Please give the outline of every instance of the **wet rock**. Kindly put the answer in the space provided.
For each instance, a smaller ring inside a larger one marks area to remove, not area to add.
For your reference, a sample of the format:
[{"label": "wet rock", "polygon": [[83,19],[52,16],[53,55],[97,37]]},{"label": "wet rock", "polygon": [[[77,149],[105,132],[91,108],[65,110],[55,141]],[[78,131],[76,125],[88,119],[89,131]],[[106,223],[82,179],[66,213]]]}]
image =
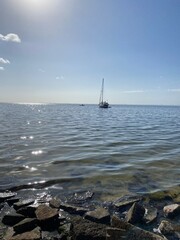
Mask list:
[{"label": "wet rock", "polygon": [[2,202],[8,199],[16,196],[18,194],[14,192],[2,192],[4,193],[0,193],[0,202]]},{"label": "wet rock", "polygon": [[85,219],[86,219],[99,223],[104,223],[108,224],[110,221],[110,215],[108,211],[109,210],[107,210],[104,208],[101,207],[94,210],[95,211],[90,211],[85,214]]},{"label": "wet rock", "polygon": [[[164,240],[166,239],[162,237],[153,233],[142,229],[131,224],[120,219],[115,216],[113,216],[111,220],[111,226],[113,227],[110,231],[108,234],[109,239],[107,240],[114,240],[113,236],[117,237],[114,239],[118,239],[118,233],[123,234],[123,238],[121,234],[119,237],[119,239],[120,239],[137,240]],[[118,228],[122,230],[126,230],[124,232],[122,231],[118,232],[117,229]],[[113,228],[114,228],[114,231],[116,232],[113,232]],[[111,236],[110,234],[111,232]],[[112,239],[111,237],[112,235]]]},{"label": "wet rock", "polygon": [[133,203],[138,202],[142,199],[142,197],[136,196],[124,196],[120,198],[114,202],[114,205],[115,207],[120,209],[121,208],[126,207],[133,204]]},{"label": "wet rock", "polygon": [[127,232],[123,229],[117,228],[108,227],[106,230],[106,240],[115,240],[126,239]]},{"label": "wet rock", "polygon": [[94,194],[93,192],[89,191],[85,192],[75,193],[72,199],[71,200],[71,201],[76,202],[84,202],[92,198]]},{"label": "wet rock", "polygon": [[132,223],[132,224],[140,222],[143,218],[145,213],[145,208],[139,204],[138,203],[134,203],[132,207],[131,207],[127,213],[127,214],[126,218],[127,222]]},{"label": "wet rock", "polygon": [[8,206],[12,206],[15,202],[16,203],[21,199],[17,198],[13,198],[15,197],[8,199],[5,201],[10,205]]},{"label": "wet rock", "polygon": [[60,206],[60,208],[69,213],[73,214],[77,214],[82,216],[83,215],[87,212],[87,209],[80,207],[73,206],[68,204],[62,203]]},{"label": "wet rock", "polygon": [[76,240],[105,240],[106,238],[106,225],[98,223],[95,223],[88,220],[84,219],[80,217],[75,217],[73,220],[73,239]]},{"label": "wet rock", "polygon": [[35,218],[27,218],[25,219],[13,226],[14,231],[17,233],[21,233],[32,230],[33,229],[37,227],[37,219]]},{"label": "wet rock", "polygon": [[36,209],[35,213],[37,218],[39,222],[39,224],[43,230],[46,229],[50,231],[56,228],[59,223],[59,221],[58,216],[59,218],[58,210],[54,208],[52,208],[46,205],[41,205]]},{"label": "wet rock", "polygon": [[37,216],[36,215],[35,212],[37,208],[39,205],[40,204],[32,204],[34,205],[29,205],[21,208],[17,210],[17,213],[21,214],[27,217],[33,218]]},{"label": "wet rock", "polygon": [[67,239],[68,236],[69,238],[72,234],[72,227],[73,229],[72,223],[66,223],[64,224],[58,228],[58,232],[59,232],[61,240],[62,239]]},{"label": "wet rock", "polygon": [[18,223],[24,219],[25,217],[23,215],[16,213],[11,213],[7,214],[3,217],[2,222],[3,224],[7,225],[12,226]]},{"label": "wet rock", "polygon": [[158,212],[156,208],[154,207],[147,207],[145,213],[143,220],[145,223],[149,224],[156,220],[157,218]]},{"label": "wet rock", "polygon": [[23,207],[30,205],[34,203],[34,199],[29,199],[25,200],[19,201],[18,202],[13,204],[14,209],[17,210]]},{"label": "wet rock", "polygon": [[164,220],[160,223],[158,230],[169,239],[177,240],[180,239],[179,236],[180,238],[180,225],[176,225],[168,221]]},{"label": "wet rock", "polygon": [[39,221],[43,221],[48,220],[54,218],[58,218],[58,210],[47,206],[48,205],[40,205],[36,210],[35,212],[36,216]]},{"label": "wet rock", "polygon": [[12,236],[9,240],[39,240],[41,239],[41,235],[40,228],[38,227],[36,228],[31,231],[26,232]]},{"label": "wet rock", "polygon": [[51,199],[49,203],[50,207],[59,209],[61,204],[61,200],[53,198],[54,199]]},{"label": "wet rock", "polygon": [[180,213],[180,204],[170,204],[172,205],[168,205],[163,208],[163,211],[165,215],[166,216],[170,218],[178,216]]}]

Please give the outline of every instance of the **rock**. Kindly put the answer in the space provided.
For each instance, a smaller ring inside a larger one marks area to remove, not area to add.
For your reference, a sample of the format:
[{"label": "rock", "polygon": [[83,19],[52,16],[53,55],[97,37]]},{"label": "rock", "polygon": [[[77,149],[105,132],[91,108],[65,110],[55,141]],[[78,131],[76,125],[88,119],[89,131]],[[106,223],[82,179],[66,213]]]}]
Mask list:
[{"label": "rock", "polygon": [[40,205],[36,210],[35,212],[36,216],[39,221],[44,221],[55,218],[58,218],[58,210],[47,206],[48,205]]},{"label": "rock", "polygon": [[69,213],[73,214],[77,214],[82,216],[83,215],[87,212],[87,209],[80,207],[73,206],[68,204],[62,203],[61,202],[60,208]]},{"label": "rock", "polygon": [[11,206],[15,203],[19,201],[21,199],[17,198],[13,197],[14,198],[7,199],[6,201],[9,205],[10,206]]},{"label": "rock", "polygon": [[50,207],[59,209],[61,204],[61,201],[58,199],[52,198],[54,199],[51,199],[49,203]]},{"label": "rock", "polygon": [[171,223],[168,221],[165,220],[161,221],[161,222],[158,229],[162,234],[168,237],[171,237],[171,239],[179,239],[178,236],[180,232],[180,225],[176,225],[172,223]]},{"label": "rock", "polygon": [[35,218],[27,218],[25,219],[13,226],[14,231],[17,233],[21,233],[32,230],[33,229],[37,227],[37,219]]},{"label": "rock", "polygon": [[21,208],[17,210],[17,213],[21,214],[27,217],[33,218],[37,216],[36,215],[35,212],[37,208],[39,205],[40,204],[32,204],[34,205],[29,205]]},{"label": "rock", "polygon": [[86,219],[99,223],[104,223],[108,224],[110,221],[110,215],[108,211],[109,210],[107,210],[104,208],[101,207],[94,210],[95,211],[90,211],[85,214],[85,219]]},{"label": "rock", "polygon": [[170,204],[172,205],[168,205],[163,208],[163,211],[165,215],[166,216],[170,218],[178,216],[180,213],[180,204]]},{"label": "rock", "polygon": [[[165,240],[165,238],[150,232],[142,229],[122,220],[121,220],[115,216],[113,216],[111,220],[111,225],[113,228],[108,232],[109,238],[108,240],[114,240],[113,236],[117,237],[114,239],[118,239],[118,234],[120,234],[119,239],[137,240]],[[126,230],[124,232],[122,231],[118,232],[117,229],[118,228],[122,230]],[[113,229],[114,227],[114,231],[113,233]],[[123,233],[123,238],[122,236]],[[112,235],[112,239],[111,237]]]},{"label": "rock", "polygon": [[147,207],[145,213],[143,220],[145,223],[149,224],[156,220],[157,218],[158,212],[156,208],[152,207]]},{"label": "rock", "polygon": [[73,222],[73,239],[78,240],[105,240],[106,238],[106,225],[98,223],[95,223],[88,220],[84,219],[81,217],[76,217],[72,220]]},{"label": "rock", "polygon": [[73,228],[72,223],[66,223],[64,224],[58,228],[58,231],[60,235],[61,239],[67,239],[68,236],[69,238],[72,234],[72,226]]},{"label": "rock", "polygon": [[133,204],[133,203],[138,202],[142,199],[142,197],[136,196],[124,196],[115,201],[113,205],[117,208],[120,208],[118,209],[125,207],[126,207]]},{"label": "rock", "polygon": [[17,194],[18,193],[10,192],[2,192],[4,193],[0,193],[0,202],[6,201],[5,200],[16,196]]},{"label": "rock", "polygon": [[75,193],[72,199],[70,200],[74,202],[80,202],[78,203],[84,202],[92,198],[94,194],[93,192],[89,191],[85,192]]},{"label": "rock", "polygon": [[163,235],[172,234],[174,231],[173,227],[171,223],[165,220],[161,221],[161,222],[158,229]]},{"label": "rock", "polygon": [[30,205],[34,203],[34,199],[29,199],[25,200],[19,201],[18,202],[13,204],[14,209],[17,210],[23,207]]},{"label": "rock", "polygon": [[145,213],[145,208],[139,204],[138,203],[134,203],[132,207],[131,207],[127,213],[127,214],[126,218],[127,222],[132,223],[132,224],[140,222],[143,218]]},{"label": "rock", "polygon": [[108,227],[106,230],[106,240],[115,240],[126,239],[126,235],[127,235],[126,231],[123,229],[118,228],[114,228]]},{"label": "rock", "polygon": [[59,221],[58,216],[59,218],[58,210],[54,208],[52,208],[46,205],[41,205],[36,209],[35,213],[37,218],[39,222],[39,224],[43,230],[52,230],[56,228],[59,223]]},{"label": "rock", "polygon": [[38,227],[36,228],[31,231],[26,232],[12,236],[9,240],[39,240],[41,239],[41,235],[40,228]]},{"label": "rock", "polygon": [[3,223],[7,225],[12,226],[18,223],[24,219],[25,217],[23,215],[16,213],[12,213],[5,215],[2,220],[2,224]]}]

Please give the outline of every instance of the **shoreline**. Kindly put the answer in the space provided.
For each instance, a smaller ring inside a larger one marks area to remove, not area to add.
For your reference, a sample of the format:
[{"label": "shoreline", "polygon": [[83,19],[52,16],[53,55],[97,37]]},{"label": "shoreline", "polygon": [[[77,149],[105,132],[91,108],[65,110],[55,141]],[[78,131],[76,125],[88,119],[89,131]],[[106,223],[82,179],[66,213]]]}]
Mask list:
[{"label": "shoreline", "polygon": [[155,239],[159,240],[164,239],[172,240],[180,239],[180,185],[178,185],[166,191],[159,191],[154,193],[142,195],[125,195],[115,200],[103,202],[99,202],[95,200],[96,192],[87,191],[83,193],[77,193],[68,198],[57,198],[48,194],[43,196],[34,195],[21,197],[19,192],[12,192],[8,191],[0,193],[0,239],[5,240],[39,240],[44,239],[51,240],[55,239],[64,240],[81,240],[86,239],[103,240],[130,239],[128,240],[139,239]]}]

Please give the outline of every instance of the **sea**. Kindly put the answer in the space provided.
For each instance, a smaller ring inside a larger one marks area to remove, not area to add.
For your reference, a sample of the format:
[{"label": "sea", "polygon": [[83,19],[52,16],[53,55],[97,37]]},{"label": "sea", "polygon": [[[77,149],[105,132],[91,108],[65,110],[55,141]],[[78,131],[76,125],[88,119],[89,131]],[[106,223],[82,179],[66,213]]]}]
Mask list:
[{"label": "sea", "polygon": [[107,109],[100,109],[97,105],[61,104],[14,104],[0,103],[0,192],[8,190],[21,192],[19,194],[50,194],[54,196],[61,196],[84,192],[93,192],[98,200],[103,201],[108,201],[127,194],[145,194],[168,189],[175,187],[180,183],[180,106],[161,106],[113,105]]}]

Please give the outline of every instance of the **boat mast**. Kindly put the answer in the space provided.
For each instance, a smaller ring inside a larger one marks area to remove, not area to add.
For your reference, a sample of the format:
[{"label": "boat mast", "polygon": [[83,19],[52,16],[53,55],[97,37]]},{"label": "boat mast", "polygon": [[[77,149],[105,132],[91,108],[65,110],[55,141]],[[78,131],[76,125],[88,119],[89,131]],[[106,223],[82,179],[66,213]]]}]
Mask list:
[{"label": "boat mast", "polygon": [[103,98],[104,84],[104,77],[102,80],[102,86],[101,90],[99,103],[103,103]]}]

